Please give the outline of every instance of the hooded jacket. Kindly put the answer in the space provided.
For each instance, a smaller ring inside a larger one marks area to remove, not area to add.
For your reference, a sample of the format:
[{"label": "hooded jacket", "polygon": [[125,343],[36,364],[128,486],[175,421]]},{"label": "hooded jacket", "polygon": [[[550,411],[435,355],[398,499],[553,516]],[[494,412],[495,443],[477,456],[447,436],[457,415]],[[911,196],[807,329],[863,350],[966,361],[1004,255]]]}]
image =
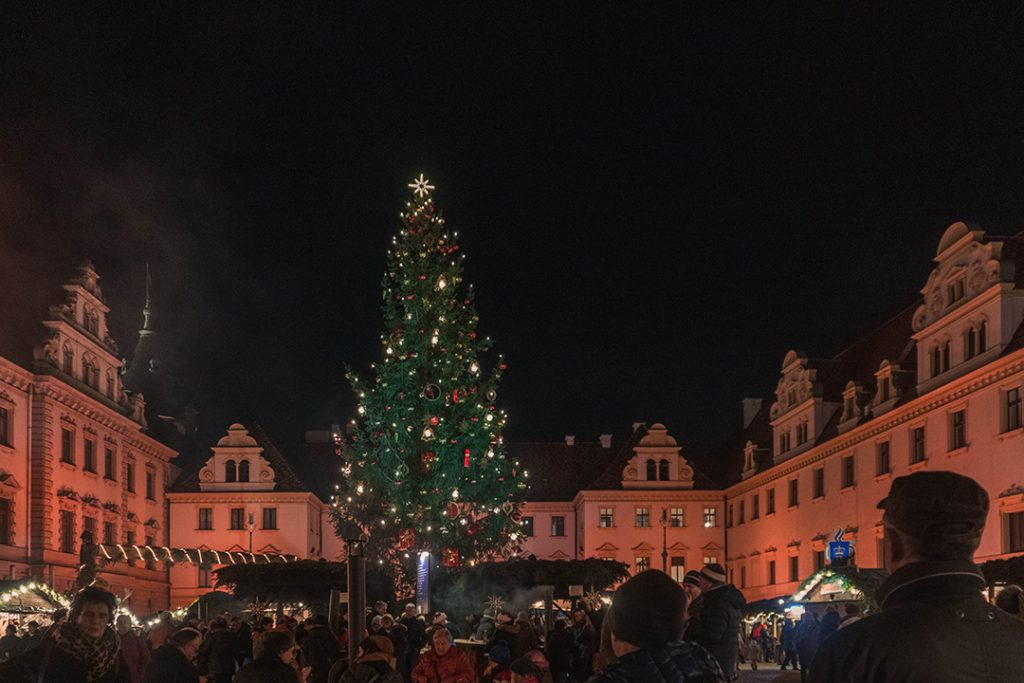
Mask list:
[{"label": "hooded jacket", "polygon": [[152,658],[143,675],[143,683],[199,683],[199,677],[197,669],[188,660],[182,650],[170,643],[166,643],[154,652]]},{"label": "hooded jacket", "polygon": [[950,681],[959,683],[1024,681],[1024,623],[987,603],[981,594],[986,584],[978,568],[970,561],[953,561],[913,563],[899,568],[882,585],[877,595],[882,611],[863,618],[843,628],[823,643],[811,666],[808,681],[813,683],[867,681],[872,683]]},{"label": "hooded jacket", "polygon": [[727,680],[714,660],[706,650],[691,643],[677,642],[650,649],[643,649],[625,654],[590,680],[590,683],[723,683]]},{"label": "hooded jacket", "polygon": [[738,635],[742,609],[747,604],[742,593],[731,584],[722,584],[701,593],[702,603],[700,611],[690,623],[688,637],[705,648],[714,656],[727,678],[735,671],[738,651]]}]

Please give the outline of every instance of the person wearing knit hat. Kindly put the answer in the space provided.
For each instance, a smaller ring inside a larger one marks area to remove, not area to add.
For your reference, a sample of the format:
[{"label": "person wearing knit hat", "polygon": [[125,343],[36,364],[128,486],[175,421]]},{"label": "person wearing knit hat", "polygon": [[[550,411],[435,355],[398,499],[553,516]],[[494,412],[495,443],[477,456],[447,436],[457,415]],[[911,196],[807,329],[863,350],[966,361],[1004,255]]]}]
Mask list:
[{"label": "person wearing knit hat", "polygon": [[512,656],[507,644],[503,641],[498,641],[495,645],[488,653],[488,663],[482,674],[483,683],[492,683],[498,681],[511,681],[511,672],[509,667],[512,661]]},{"label": "person wearing knit hat", "polygon": [[742,611],[747,602],[741,592],[731,584],[727,583],[725,569],[719,563],[711,563],[701,568],[699,580],[701,585],[700,603],[687,628],[687,637],[705,648],[712,654],[727,677],[731,677],[735,673],[739,646],[738,635]]},{"label": "person wearing knit hat", "polygon": [[654,570],[647,570],[636,575],[620,586],[613,596],[610,610],[612,647],[618,659],[591,679],[591,683],[617,683],[621,681],[640,683],[659,681],[685,682],[690,681],[725,681],[723,674],[711,655],[701,647],[681,640],[684,625],[687,598],[682,588],[664,573]]},{"label": "person wearing knit hat", "polygon": [[402,674],[395,670],[396,661],[393,655],[393,645],[390,639],[383,635],[372,635],[362,640],[359,645],[358,659],[340,677],[340,683],[355,683],[365,681],[374,681],[374,683],[403,683]]},{"label": "person wearing knit hat", "polygon": [[686,574],[682,583],[682,587],[687,596],[689,602],[691,603],[701,594],[701,586],[700,582],[701,574],[698,570],[689,570]]}]

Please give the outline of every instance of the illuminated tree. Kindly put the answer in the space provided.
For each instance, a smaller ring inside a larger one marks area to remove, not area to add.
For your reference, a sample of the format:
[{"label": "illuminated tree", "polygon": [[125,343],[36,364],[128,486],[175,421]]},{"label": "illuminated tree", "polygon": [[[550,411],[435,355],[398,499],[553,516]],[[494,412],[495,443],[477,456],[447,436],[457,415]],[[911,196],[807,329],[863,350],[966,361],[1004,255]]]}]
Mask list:
[{"label": "illuminated tree", "polygon": [[369,558],[398,566],[415,551],[428,550],[438,553],[446,566],[497,557],[516,549],[520,535],[519,500],[527,473],[506,458],[501,433],[507,417],[496,405],[497,387],[506,365],[500,356],[485,367],[492,340],[479,336],[472,285],[463,286],[458,233],[448,231],[429,194],[434,188],[422,176],[409,186],[414,190],[401,217],[401,228],[390,250],[382,289],[385,332],[381,337],[382,359],[373,366],[373,382],[365,383],[349,371],[348,375],[358,399],[358,416],[350,443],[337,442],[344,462],[333,506],[336,528],[342,537],[365,533]]}]

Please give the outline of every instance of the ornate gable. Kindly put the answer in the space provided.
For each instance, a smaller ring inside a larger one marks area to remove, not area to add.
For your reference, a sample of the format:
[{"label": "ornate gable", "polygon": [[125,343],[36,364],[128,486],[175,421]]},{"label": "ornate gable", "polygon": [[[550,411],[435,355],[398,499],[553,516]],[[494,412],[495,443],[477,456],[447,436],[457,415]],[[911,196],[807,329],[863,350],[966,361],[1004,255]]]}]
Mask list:
[{"label": "ornate gable", "polygon": [[272,491],[275,487],[275,472],[263,454],[263,449],[243,425],[236,423],[230,426],[226,435],[219,440],[217,446],[212,448],[213,453],[199,473],[199,487],[201,491]]},{"label": "ornate gable", "polygon": [[770,419],[774,420],[821,392],[815,382],[816,370],[808,367],[806,354],[792,349],[785,357],[782,366],[782,374],[775,391],[776,401],[772,406],[770,412]]},{"label": "ornate gable", "polygon": [[663,424],[657,423],[650,427],[634,448],[634,454],[623,469],[622,486],[626,489],[693,489],[694,470],[680,453],[681,449],[674,438],[668,434],[667,428]]}]

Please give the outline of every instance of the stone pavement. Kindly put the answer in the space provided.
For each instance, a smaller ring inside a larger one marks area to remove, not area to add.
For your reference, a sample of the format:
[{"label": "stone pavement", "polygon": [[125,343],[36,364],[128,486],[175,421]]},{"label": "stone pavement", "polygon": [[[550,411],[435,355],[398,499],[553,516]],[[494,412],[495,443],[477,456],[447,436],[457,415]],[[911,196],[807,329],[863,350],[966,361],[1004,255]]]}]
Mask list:
[{"label": "stone pavement", "polygon": [[758,671],[751,671],[747,665],[741,665],[738,680],[742,683],[795,683],[800,681],[800,677],[799,672],[790,670],[780,671],[777,664],[764,664],[759,666]]}]

